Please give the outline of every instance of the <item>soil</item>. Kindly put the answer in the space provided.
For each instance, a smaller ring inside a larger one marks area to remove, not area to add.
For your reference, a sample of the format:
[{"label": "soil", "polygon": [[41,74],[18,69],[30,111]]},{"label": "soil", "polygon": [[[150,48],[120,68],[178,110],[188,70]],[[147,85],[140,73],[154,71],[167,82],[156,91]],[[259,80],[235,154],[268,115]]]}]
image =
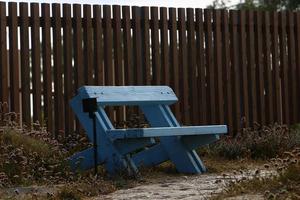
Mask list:
[{"label": "soil", "polygon": [[[212,196],[219,193],[226,188],[229,183],[233,181],[233,182],[246,179],[250,179],[256,176],[264,177],[269,176],[276,174],[276,172],[271,170],[261,169],[257,171],[257,170],[252,170],[236,172],[232,172],[225,174],[214,174],[216,173],[208,174],[208,173],[199,175],[187,176],[183,175],[177,176],[164,176],[150,180],[148,180],[147,184],[142,184],[137,186],[133,188],[126,189],[122,189],[108,195],[95,197],[91,200],[98,200],[102,199],[111,200],[109,199],[117,200],[121,200],[125,199],[132,200],[138,199],[142,200],[151,199],[165,199],[177,199],[192,200],[207,199]],[[264,197],[261,195],[244,195],[229,199],[261,199]]]}]

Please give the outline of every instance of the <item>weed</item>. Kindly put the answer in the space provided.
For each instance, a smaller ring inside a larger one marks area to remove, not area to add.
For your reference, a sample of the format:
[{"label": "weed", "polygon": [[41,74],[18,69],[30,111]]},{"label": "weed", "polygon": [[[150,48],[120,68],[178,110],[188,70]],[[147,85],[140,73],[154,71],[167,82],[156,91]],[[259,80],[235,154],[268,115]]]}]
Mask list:
[{"label": "weed", "polygon": [[[222,193],[215,196],[211,199],[223,199],[227,197],[231,197],[243,194],[249,194],[258,193],[263,194],[266,199],[300,199],[300,164],[298,161],[299,158],[296,157],[300,151],[300,148],[295,148],[294,153],[290,152],[286,152],[287,157],[282,159],[278,158],[274,159],[278,164],[278,161],[284,161],[276,166],[278,171],[279,175],[277,176],[262,178],[256,177],[252,179],[239,182],[234,182],[228,185],[227,189],[222,192]],[[295,160],[289,160],[292,156]]]},{"label": "weed", "polygon": [[291,149],[295,147],[300,146],[300,131],[293,129],[288,129],[288,127],[283,125],[274,124],[269,126],[258,126],[258,125],[254,128],[250,128],[244,129],[234,137],[230,136],[224,137],[219,141],[209,146],[205,151],[208,155],[222,157],[222,158],[231,159],[249,158],[254,159],[266,159],[274,157],[283,152]]}]

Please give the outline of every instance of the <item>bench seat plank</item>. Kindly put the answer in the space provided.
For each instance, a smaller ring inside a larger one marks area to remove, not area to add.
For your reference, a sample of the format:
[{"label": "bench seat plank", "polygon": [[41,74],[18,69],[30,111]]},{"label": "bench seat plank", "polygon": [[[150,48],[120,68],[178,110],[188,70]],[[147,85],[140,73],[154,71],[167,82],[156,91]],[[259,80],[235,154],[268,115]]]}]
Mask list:
[{"label": "bench seat plank", "polygon": [[113,140],[118,139],[133,138],[154,137],[175,136],[199,135],[218,134],[223,134],[227,133],[227,126],[225,125],[212,125],[210,126],[202,126],[170,127],[163,127],[147,128],[143,128],[121,129],[117,129],[107,130],[107,133]]},{"label": "bench seat plank", "polygon": [[99,106],[108,106],[131,105],[145,105],[150,104],[148,105],[162,104],[169,105],[174,103],[178,101],[178,99],[173,91],[170,87],[166,86],[84,86],[79,88],[78,92],[81,98],[97,98],[97,102]]}]

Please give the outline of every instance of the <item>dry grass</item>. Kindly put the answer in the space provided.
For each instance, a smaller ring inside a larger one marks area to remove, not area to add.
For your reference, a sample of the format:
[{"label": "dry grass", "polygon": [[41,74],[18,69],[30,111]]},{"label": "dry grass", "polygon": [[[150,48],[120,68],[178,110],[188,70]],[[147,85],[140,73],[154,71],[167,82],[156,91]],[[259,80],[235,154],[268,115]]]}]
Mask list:
[{"label": "dry grass", "polygon": [[266,199],[300,199],[300,148],[296,148],[296,149],[290,152],[285,152],[286,157],[282,158],[272,159],[269,164],[266,164],[266,166],[273,166],[277,168],[279,175],[271,177],[263,178],[253,178],[253,179],[229,184],[226,190],[222,193],[218,195],[213,197],[212,199],[216,200],[237,196],[244,194],[263,194]]}]

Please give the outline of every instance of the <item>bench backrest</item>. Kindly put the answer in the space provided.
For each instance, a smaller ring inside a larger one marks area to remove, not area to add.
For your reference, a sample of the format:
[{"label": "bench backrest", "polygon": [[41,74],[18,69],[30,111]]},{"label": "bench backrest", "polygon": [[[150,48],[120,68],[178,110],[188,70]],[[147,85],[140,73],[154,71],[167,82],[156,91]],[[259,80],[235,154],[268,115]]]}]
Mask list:
[{"label": "bench backrest", "polygon": [[83,86],[78,89],[78,94],[83,98],[97,98],[97,102],[99,106],[104,106],[111,105],[109,106],[131,105],[146,105],[165,104],[167,105],[175,103],[178,100],[175,94],[171,88],[167,86]]}]

